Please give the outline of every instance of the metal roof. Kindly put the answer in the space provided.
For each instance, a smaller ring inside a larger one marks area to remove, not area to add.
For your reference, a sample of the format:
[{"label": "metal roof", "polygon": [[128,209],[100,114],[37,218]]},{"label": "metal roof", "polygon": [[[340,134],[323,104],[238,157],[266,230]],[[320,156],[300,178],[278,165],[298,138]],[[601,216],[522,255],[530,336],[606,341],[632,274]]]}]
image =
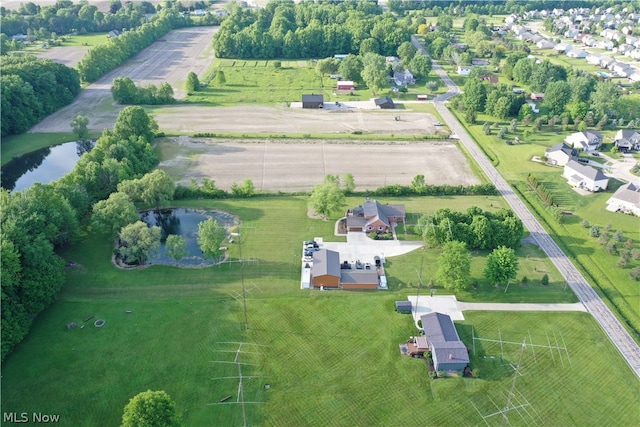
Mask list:
[{"label": "metal roof", "polygon": [[327,275],[338,277],[341,277],[339,254],[338,252],[325,249],[322,249],[313,253],[313,264],[311,272],[312,276],[317,277]]}]

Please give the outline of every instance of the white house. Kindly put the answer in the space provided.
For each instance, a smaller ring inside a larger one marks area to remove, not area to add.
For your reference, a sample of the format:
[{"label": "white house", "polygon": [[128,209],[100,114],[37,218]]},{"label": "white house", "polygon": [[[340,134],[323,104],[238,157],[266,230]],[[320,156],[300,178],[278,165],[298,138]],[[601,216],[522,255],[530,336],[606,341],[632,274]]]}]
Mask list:
[{"label": "white house", "polygon": [[607,50],[612,50],[614,46],[614,45],[613,41],[609,40],[602,40],[596,43],[596,47]]},{"label": "white house", "polygon": [[566,143],[570,146],[577,149],[581,149],[586,152],[596,151],[600,146],[602,142],[602,136],[599,131],[589,130],[585,130],[587,131],[573,133],[565,138]]},{"label": "white house", "polygon": [[535,102],[531,100],[526,100],[526,104],[530,106],[533,113],[539,113],[540,110],[539,109]]},{"label": "white house", "polygon": [[545,39],[538,41],[536,44],[537,47],[541,49],[552,49],[555,45],[555,43],[551,41]]},{"label": "white house", "polygon": [[629,183],[622,186],[611,196],[607,202],[606,210],[613,212],[619,212],[632,214],[640,217],[640,186],[633,183]]},{"label": "white house", "polygon": [[640,150],[640,131],[631,129],[622,129],[618,131],[614,137],[614,146],[618,147],[619,151],[626,152],[633,150]]},{"label": "white house", "polygon": [[574,149],[563,143],[560,143],[548,148],[545,152],[546,157],[549,164],[560,166],[565,166],[568,162],[570,160],[578,155],[578,151]]},{"label": "white house", "polygon": [[602,61],[602,57],[598,55],[590,54],[585,57],[586,62],[592,65],[600,65],[601,61]]},{"label": "white house", "polygon": [[569,160],[564,167],[563,176],[571,186],[590,191],[595,192],[606,189],[608,185],[608,178],[603,174],[601,170],[581,164],[575,160]]},{"label": "white house", "polygon": [[571,49],[567,54],[568,57],[575,58],[586,58],[588,54],[587,53],[587,52],[581,49]]},{"label": "white house", "polygon": [[560,53],[565,53],[571,50],[572,48],[572,46],[570,44],[566,43],[558,43],[554,48],[554,50]]},{"label": "white house", "polygon": [[472,67],[470,66],[458,66],[457,71],[458,75],[468,76],[470,73],[472,69]]}]

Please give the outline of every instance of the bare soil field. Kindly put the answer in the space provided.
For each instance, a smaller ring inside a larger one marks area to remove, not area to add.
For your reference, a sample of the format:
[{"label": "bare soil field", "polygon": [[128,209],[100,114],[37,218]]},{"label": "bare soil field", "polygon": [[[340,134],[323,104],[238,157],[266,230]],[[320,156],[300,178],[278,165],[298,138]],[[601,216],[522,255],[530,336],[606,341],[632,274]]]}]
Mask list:
[{"label": "bare soil field", "polygon": [[232,183],[240,183],[247,178],[252,180],[257,191],[305,191],[322,182],[326,174],[341,175],[352,173],[358,190],[374,189],[380,186],[394,184],[409,185],[416,175],[423,174],[427,184],[471,185],[480,183],[479,179],[472,173],[467,160],[454,143],[441,141],[407,142],[376,142],[370,141],[348,142],[336,140],[237,140],[194,138],[184,136],[175,138],[164,138],[157,143],[166,160],[159,165],[178,182],[188,186],[191,177],[199,181],[205,177],[215,180],[217,188],[229,189]]},{"label": "bare soil field", "polygon": [[138,85],[158,84],[168,81],[174,88],[177,98],[182,94],[176,87],[184,81],[189,71],[193,71],[200,76],[208,69],[214,58],[211,44],[213,35],[218,27],[197,27],[182,29],[173,31],[141,52],[122,66],[112,71],[102,78],[84,89],[73,103],[49,116],[32,128],[29,132],[70,132],[70,121],[81,113],[89,118],[89,129],[97,131],[112,127],[120,111],[124,107],[114,103],[110,90],[114,78],[128,76]]},{"label": "bare soil field", "polygon": [[182,105],[159,109],[154,115],[160,127],[164,132],[193,133],[200,132],[223,133],[259,133],[272,134],[301,133],[348,133],[355,132],[386,134],[404,134],[421,135],[435,133],[439,128],[432,125],[437,119],[432,114],[402,110],[363,110],[359,109],[333,110],[291,108],[284,106],[265,106],[209,107]]}]

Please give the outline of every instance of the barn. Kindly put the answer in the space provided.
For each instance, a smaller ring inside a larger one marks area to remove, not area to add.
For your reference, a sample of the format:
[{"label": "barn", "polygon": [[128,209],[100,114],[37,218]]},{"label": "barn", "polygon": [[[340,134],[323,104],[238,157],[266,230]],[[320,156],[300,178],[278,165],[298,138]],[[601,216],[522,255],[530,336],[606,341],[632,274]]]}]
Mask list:
[{"label": "barn", "polygon": [[355,85],[353,81],[338,81],[337,84],[337,89],[340,90],[353,90],[355,87]]},{"label": "barn", "polygon": [[313,253],[313,264],[311,270],[311,282],[314,287],[327,287],[336,288],[340,286],[341,271],[340,266],[339,253],[337,252],[325,249],[322,249]]},{"label": "barn", "polygon": [[462,371],[469,363],[469,358],[468,351],[466,347],[459,337],[451,317],[445,314],[436,312],[432,312],[421,317],[422,327],[430,350],[435,371]]},{"label": "barn", "polygon": [[395,107],[393,100],[389,97],[383,97],[375,99],[375,100],[376,107],[383,109],[394,109]]},{"label": "barn", "polygon": [[323,95],[319,95],[312,94],[308,95],[302,95],[302,107],[305,108],[323,108],[324,102]]}]

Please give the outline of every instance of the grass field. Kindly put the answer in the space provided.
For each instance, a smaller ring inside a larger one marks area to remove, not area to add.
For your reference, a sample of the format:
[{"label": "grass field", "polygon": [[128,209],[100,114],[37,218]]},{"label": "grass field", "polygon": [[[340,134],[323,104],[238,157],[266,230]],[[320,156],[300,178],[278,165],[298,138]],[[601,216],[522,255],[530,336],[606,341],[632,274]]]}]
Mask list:
[{"label": "grass field", "polygon": [[[235,378],[213,379],[238,375],[237,365],[222,362],[234,361],[237,342],[244,342],[242,374],[259,377],[244,380],[244,400],[264,403],[246,405],[247,422],[252,425],[395,425],[413,422],[432,425],[477,424],[482,421],[472,402],[486,415],[492,408],[489,398],[499,402],[508,393],[512,376],[508,363],[518,363],[519,346],[505,346],[504,360],[496,359],[500,347],[478,342],[471,364],[480,371],[480,379],[449,378],[429,380],[425,362],[400,356],[396,345],[415,333],[410,317],[393,312],[393,302],[414,293],[422,250],[389,260],[390,292],[303,291],[299,289],[299,241],[315,237],[332,238],[333,223],[307,218],[304,196],[259,199],[187,202],[183,204],[231,211],[241,216],[249,331],[245,331],[242,305],[237,298],[241,291],[239,264],[233,262],[206,269],[180,269],[164,266],[128,271],[116,269],[109,261],[112,249],[109,237],[92,235],[63,255],[80,266],[71,268],[58,302],[39,316],[30,335],[3,364],[2,404],[5,411],[60,413],[63,425],[116,425],[128,398],[149,388],[165,390],[175,399],[187,425],[237,425],[243,423],[241,406],[215,404],[228,395],[236,396],[238,383]],[[534,344],[544,344],[547,336],[567,348],[569,357],[536,348],[522,359],[523,377],[518,379],[517,388],[537,412],[536,423],[553,425],[605,423],[613,413],[622,426],[631,422],[638,399],[629,369],[591,318],[583,313],[471,313],[459,328],[462,339],[471,349],[470,326],[480,338],[501,338],[519,342],[530,333]],[[526,244],[520,251],[522,271],[532,279],[527,288],[513,285],[507,293],[479,282],[479,292],[458,294],[460,299],[475,301],[503,301],[574,302],[573,294],[564,290],[558,274],[537,249]],[[426,197],[393,200],[405,203],[411,218],[444,207],[462,210],[474,205],[492,211],[505,205],[499,197]],[[425,276],[434,270],[438,251],[425,251]],[[65,324],[94,315],[85,328],[66,329]],[[548,270],[552,280],[548,287],[539,286],[537,275]],[[474,254],[474,276],[482,266],[482,254]],[[231,260],[238,260],[238,245],[231,245]],[[95,319],[107,320],[101,329],[91,325]],[[583,389],[586,382],[597,382],[598,388]],[[349,198],[348,205],[361,203],[361,198]]]},{"label": "grass field", "polygon": [[14,158],[40,149],[76,140],[77,138],[73,133],[25,133],[19,135],[3,137],[0,145],[1,155],[1,164],[4,165]]},{"label": "grass field", "polygon": [[[523,142],[516,145],[508,145],[494,134],[489,136],[483,134],[482,125],[485,121],[493,122],[497,120],[488,116],[478,115],[478,125],[464,126],[484,150],[493,160],[502,175],[512,184],[525,181],[530,172],[549,189],[560,209],[572,213],[560,224],[547,217],[547,222],[565,250],[579,262],[578,266],[590,276],[592,282],[597,282],[600,294],[610,301],[609,305],[618,312],[636,339],[640,339],[640,292],[636,283],[629,275],[630,269],[640,264],[637,260],[624,268],[615,266],[620,256],[607,253],[596,239],[588,236],[588,230],[581,225],[583,220],[603,228],[610,224],[612,233],[617,230],[623,230],[623,242],[629,239],[633,239],[635,248],[639,248],[640,230],[635,217],[605,211],[606,202],[621,183],[610,179],[610,188],[605,192],[586,195],[581,195],[570,189],[562,175],[562,169],[550,167],[529,160],[535,155],[542,156],[545,149],[563,140],[567,132],[556,133],[548,131],[533,133],[525,142],[521,135],[524,127],[520,126],[518,134]],[[538,203],[537,210],[544,216],[544,209],[534,196],[533,203]],[[605,132],[605,138],[614,132]],[[515,135],[509,134],[507,138],[512,139]]]}]

